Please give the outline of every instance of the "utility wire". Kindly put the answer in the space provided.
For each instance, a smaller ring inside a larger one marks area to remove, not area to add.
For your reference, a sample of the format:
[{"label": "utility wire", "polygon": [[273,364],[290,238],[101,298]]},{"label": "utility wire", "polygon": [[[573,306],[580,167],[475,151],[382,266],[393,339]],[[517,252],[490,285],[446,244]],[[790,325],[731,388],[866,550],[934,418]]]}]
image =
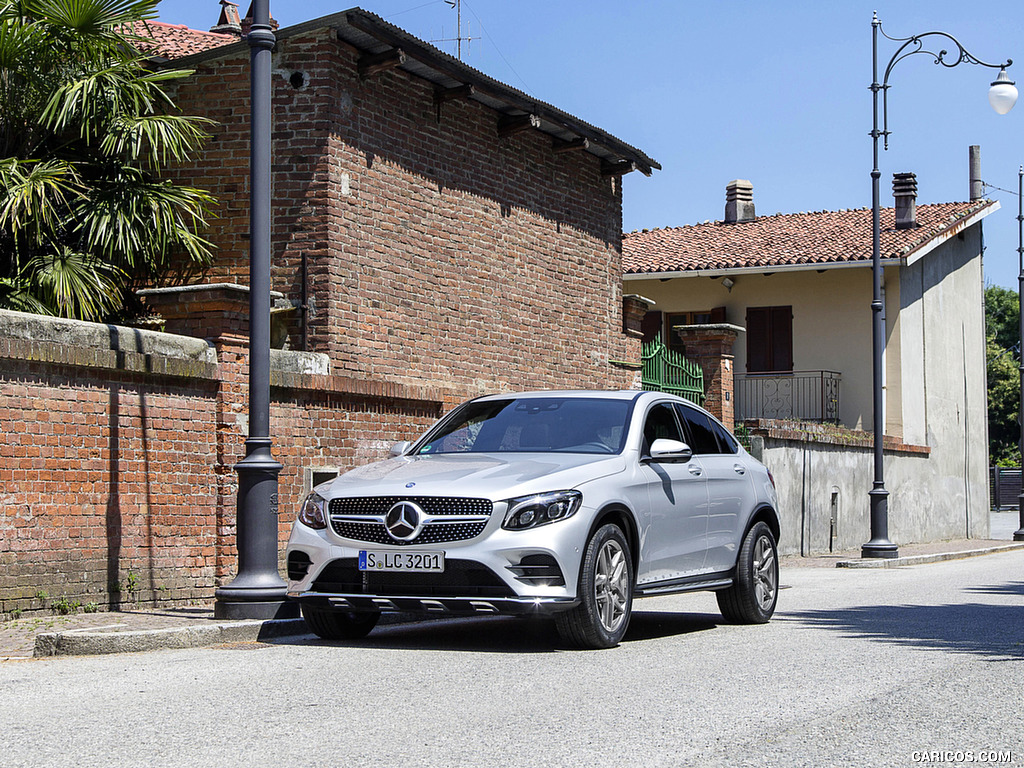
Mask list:
[{"label": "utility wire", "polygon": [[1018,192],[1001,188],[992,184],[982,181],[983,187],[986,189],[992,189],[996,190],[1015,196],[1019,196]]},{"label": "utility wire", "polygon": [[494,40],[489,34],[485,26],[480,18],[469,4],[463,0],[463,4],[473,15],[477,20],[484,34],[493,46],[506,65],[519,80],[527,91],[530,91],[529,85],[526,82],[519,74],[504,55]]},{"label": "utility wire", "polygon": [[426,7],[437,4],[445,0],[431,0],[431,2],[424,3],[415,7],[411,8],[391,14],[384,18],[391,19],[401,15]]}]

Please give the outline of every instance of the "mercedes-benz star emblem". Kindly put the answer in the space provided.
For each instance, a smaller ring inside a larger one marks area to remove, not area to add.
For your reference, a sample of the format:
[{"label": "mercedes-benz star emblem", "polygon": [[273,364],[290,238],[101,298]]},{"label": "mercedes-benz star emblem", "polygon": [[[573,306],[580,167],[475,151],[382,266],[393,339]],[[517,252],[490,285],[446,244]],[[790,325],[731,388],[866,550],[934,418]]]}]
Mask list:
[{"label": "mercedes-benz star emblem", "polygon": [[417,537],[423,527],[425,512],[416,504],[409,501],[402,501],[393,505],[388,511],[385,517],[385,526],[390,536],[398,541],[409,541]]}]

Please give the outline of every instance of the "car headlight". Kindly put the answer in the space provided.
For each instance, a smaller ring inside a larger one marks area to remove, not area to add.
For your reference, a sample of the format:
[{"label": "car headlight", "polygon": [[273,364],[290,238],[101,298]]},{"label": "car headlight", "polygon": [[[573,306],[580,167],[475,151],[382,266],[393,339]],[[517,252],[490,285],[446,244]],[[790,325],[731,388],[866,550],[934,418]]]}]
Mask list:
[{"label": "car headlight", "polygon": [[532,528],[565,519],[573,515],[580,507],[583,495],[578,491],[559,491],[516,498],[508,500],[508,509],[502,527],[511,530],[522,530]]},{"label": "car headlight", "polygon": [[327,528],[325,512],[326,500],[314,491],[308,495],[303,503],[298,516],[298,520],[305,525],[313,529],[320,530]]}]

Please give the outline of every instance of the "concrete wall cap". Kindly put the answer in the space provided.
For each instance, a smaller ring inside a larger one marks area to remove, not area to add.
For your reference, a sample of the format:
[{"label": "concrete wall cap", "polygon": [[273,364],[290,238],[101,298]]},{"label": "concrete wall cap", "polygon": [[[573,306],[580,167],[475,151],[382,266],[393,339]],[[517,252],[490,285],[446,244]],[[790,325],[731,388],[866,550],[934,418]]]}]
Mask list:
[{"label": "concrete wall cap", "polygon": [[[141,289],[136,292],[138,296],[193,293],[207,291],[213,291],[222,290],[249,293],[250,287],[234,283],[211,283],[209,284],[198,284],[145,289]],[[271,290],[270,294],[272,298],[284,298],[284,294],[280,292]]]},{"label": "concrete wall cap", "polygon": [[285,372],[307,374],[330,375],[330,359],[328,354],[305,351],[270,349],[270,364],[272,369]]},{"label": "concrete wall cap", "polygon": [[0,336],[38,342],[48,342],[66,345],[143,354],[153,354],[173,358],[216,363],[216,352],[212,345],[201,339],[147,330],[4,310],[0,310]]}]

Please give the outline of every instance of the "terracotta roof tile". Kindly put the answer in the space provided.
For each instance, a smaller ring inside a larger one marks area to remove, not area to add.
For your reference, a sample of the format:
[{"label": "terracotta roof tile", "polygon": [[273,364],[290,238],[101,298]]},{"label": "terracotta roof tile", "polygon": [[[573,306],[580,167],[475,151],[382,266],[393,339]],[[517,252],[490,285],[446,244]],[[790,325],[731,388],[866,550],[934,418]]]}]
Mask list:
[{"label": "terracotta roof tile", "polygon": [[225,45],[238,42],[240,38],[234,35],[201,31],[192,29],[184,25],[176,25],[153,21],[133,23],[133,30],[138,36],[151,39],[152,45],[141,44],[140,47],[144,52],[170,59],[178,58],[202,52]]},{"label": "terracotta roof tile", "polygon": [[[871,210],[862,209],[763,216],[749,222],[729,224],[719,221],[701,224],[628,233],[623,237],[623,268],[625,273],[671,272],[841,263],[871,260]],[[918,227],[900,230],[894,228],[894,208],[884,208],[881,213],[882,258],[896,258],[904,256],[942,234],[962,219],[994,203],[990,201],[917,205]]]}]

